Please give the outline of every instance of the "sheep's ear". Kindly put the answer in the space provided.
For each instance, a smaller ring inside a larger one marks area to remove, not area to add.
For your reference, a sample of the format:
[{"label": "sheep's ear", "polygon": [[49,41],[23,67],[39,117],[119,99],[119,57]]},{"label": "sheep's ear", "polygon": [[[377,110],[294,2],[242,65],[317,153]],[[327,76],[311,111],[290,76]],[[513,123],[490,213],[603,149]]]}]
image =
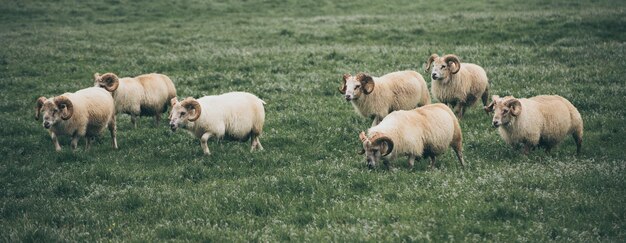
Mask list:
[{"label": "sheep's ear", "polygon": [[521,102],[517,99],[511,99],[507,101],[505,105],[510,108],[511,113],[513,116],[517,116],[521,114],[522,109]]},{"label": "sheep's ear", "polygon": [[35,115],[35,119],[38,120],[39,120],[40,116],[40,112],[43,105],[47,99],[48,98],[46,98],[42,96],[37,99],[36,104],[37,104],[35,110],[36,111]]},{"label": "sheep's ear", "polygon": [[361,142],[365,142],[367,139],[367,138],[366,134],[362,131],[359,135],[359,140],[360,138]]},{"label": "sheep's ear", "polygon": [[373,92],[375,85],[373,78],[369,75],[364,73],[359,73],[356,78],[359,82],[360,81],[362,87],[361,87],[363,91],[366,95],[371,93],[372,92]]},{"label": "sheep's ear", "polygon": [[484,107],[484,110],[488,113],[493,112],[494,107],[496,102],[495,100],[491,100],[493,101],[488,105]]},{"label": "sheep's ear", "polygon": [[347,86],[346,88],[346,83],[348,78],[352,76],[349,74],[344,74],[343,77],[342,84],[339,88],[339,92],[342,94],[345,94],[346,90]]},{"label": "sheep's ear", "polygon": [[170,101],[170,105],[173,107],[178,101],[177,102],[177,97],[173,97]]},{"label": "sheep's ear", "polygon": [[98,81],[99,77],[100,79],[100,74],[96,72],[95,74],[94,72],[94,80],[97,81]]},{"label": "sheep's ear", "polygon": [[428,73],[431,67],[432,62],[437,58],[438,58],[440,57],[436,54],[432,54],[427,61],[425,65],[425,69],[424,67],[425,73]]},{"label": "sheep's ear", "polygon": [[492,101],[494,101],[494,102],[500,99],[500,96],[496,95],[492,95]]}]

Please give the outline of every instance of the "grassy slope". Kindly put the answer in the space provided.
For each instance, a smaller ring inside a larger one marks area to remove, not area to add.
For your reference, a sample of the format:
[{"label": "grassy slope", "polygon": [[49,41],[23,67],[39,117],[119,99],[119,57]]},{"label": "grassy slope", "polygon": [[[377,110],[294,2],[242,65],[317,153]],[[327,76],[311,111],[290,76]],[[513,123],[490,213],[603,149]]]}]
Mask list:
[{"label": "grassy slope", "polygon": [[[493,240],[600,240],[623,241],[626,237],[626,195],[624,145],[626,112],[622,106],[626,91],[624,80],[626,5],[620,1],[562,1],[522,3],[518,1],[455,1],[436,4],[429,1],[355,1],[347,4],[333,1],[181,1],[174,3],[150,1],[56,1],[1,1],[0,10],[0,152],[0,241],[163,239],[253,240]],[[336,90],[342,73],[364,71],[377,75],[403,69],[423,70],[422,64],[431,53],[456,53],[465,61],[483,65],[493,82],[492,93],[522,97],[557,93],[571,100],[582,113],[586,129],[583,155],[573,156],[575,145],[569,138],[550,156],[538,150],[526,158],[504,145],[485,114],[475,107],[462,122],[465,154],[470,167],[462,171],[450,152],[439,158],[440,169],[427,172],[424,160],[411,172],[403,158],[393,163],[394,169],[367,170],[359,151],[358,132],[367,128],[369,121],[357,116]],[[256,93],[267,102],[267,121],[262,141],[266,151],[249,154],[248,144],[225,141],[208,143],[213,154],[210,158],[202,157],[199,141],[182,132],[171,134],[164,123],[155,129],[148,118],[141,119],[139,129],[132,129],[128,115],[118,117],[120,150],[112,151],[106,134],[91,151],[69,152],[69,139],[62,139],[64,152],[56,153],[40,123],[33,120],[34,100],[41,95],[50,96],[90,86],[92,73],[113,71],[125,77],[150,72],[166,73],[176,82],[179,96],[200,96],[240,90]]]}]

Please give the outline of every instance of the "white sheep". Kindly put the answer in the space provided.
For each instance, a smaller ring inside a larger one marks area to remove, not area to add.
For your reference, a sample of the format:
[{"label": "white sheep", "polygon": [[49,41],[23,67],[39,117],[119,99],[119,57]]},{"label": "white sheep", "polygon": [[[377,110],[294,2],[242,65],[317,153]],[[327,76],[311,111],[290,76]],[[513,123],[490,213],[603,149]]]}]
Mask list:
[{"label": "white sheep", "polygon": [[461,63],[458,57],[454,55],[447,55],[440,57],[436,54],[432,54],[427,61],[425,70],[427,74],[432,67],[431,79],[432,77],[431,88],[432,95],[441,102],[454,108],[458,117],[462,118],[466,109],[474,104],[479,97],[482,99],[483,105],[487,105],[488,101],[488,96],[489,82],[485,70],[481,67],[475,64],[469,63]]},{"label": "white sheep", "polygon": [[201,144],[204,154],[211,155],[207,144],[208,138],[215,137],[220,139],[226,136],[233,139],[245,141],[249,138],[251,139],[251,151],[257,149],[264,150],[259,140],[263,127],[265,118],[264,101],[252,94],[244,92],[231,92],[220,95],[212,96],[205,96],[196,100],[195,98],[189,97],[179,102],[176,97],[171,100],[172,108],[170,115],[170,126],[172,131],[176,131],[178,127],[185,129],[193,135],[201,139]]},{"label": "white sheep", "polygon": [[77,147],[77,143],[80,138],[85,138],[86,146],[88,149],[92,139],[99,135],[107,126],[111,134],[113,147],[117,150],[115,110],[114,101],[110,93],[103,89],[93,87],[80,90],[73,93],[66,93],[60,96],[51,98],[41,97],[37,100],[35,119],[39,120],[41,114],[43,114],[43,127],[48,130],[56,150],[57,151],[62,151],[56,136],[67,135],[72,137],[71,146],[74,151]]},{"label": "white sheep", "polygon": [[509,145],[516,147],[521,144],[523,147],[523,153],[528,154],[531,148],[544,147],[547,153],[561,142],[566,136],[571,134],[576,142],[578,155],[581,151],[583,131],[583,121],[579,112],[567,99],[557,95],[541,95],[526,99],[518,99],[511,96],[501,97],[494,95],[490,104],[485,107],[485,111],[494,113],[492,124],[497,127],[500,135],[505,141]]},{"label": "white sheep", "polygon": [[102,75],[95,73],[94,78],[95,86],[103,88],[112,93],[114,98],[117,113],[125,113],[131,115],[131,120],[135,128],[137,127],[137,116],[154,116],[155,120],[157,126],[161,118],[161,114],[167,111],[170,99],[176,97],[176,90],[174,84],[168,76],[154,73],[142,75],[132,78],[128,77],[119,79],[117,75],[110,73]]},{"label": "white sheep", "polygon": [[422,76],[416,72],[412,71],[400,71],[387,74],[381,77],[375,77],[362,73],[357,74],[355,78],[349,74],[344,74],[342,85],[339,89],[340,93],[345,94],[345,99],[351,103],[355,109],[361,116],[373,118],[372,126],[376,125],[386,116],[391,112],[397,110],[408,110],[420,106],[430,104],[430,97],[428,91],[427,85]]},{"label": "white sheep", "polygon": [[358,135],[363,145],[363,151],[360,153],[365,153],[368,166],[373,167],[382,158],[387,166],[389,160],[394,160],[399,155],[408,155],[408,165],[412,168],[416,157],[431,157],[430,169],[435,165],[435,157],[445,152],[450,146],[454,150],[461,166],[465,165],[462,152],[462,135],[458,120],[448,106],[439,103],[428,105],[411,110],[392,112],[377,125],[369,129],[367,135],[363,131]]}]

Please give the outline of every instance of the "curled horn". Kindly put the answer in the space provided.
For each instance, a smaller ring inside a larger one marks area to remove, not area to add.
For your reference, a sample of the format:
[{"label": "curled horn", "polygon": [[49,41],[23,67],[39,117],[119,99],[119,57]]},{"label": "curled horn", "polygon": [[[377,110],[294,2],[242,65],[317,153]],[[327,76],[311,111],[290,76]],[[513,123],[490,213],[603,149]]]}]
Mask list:
[{"label": "curled horn", "polygon": [[[54,102],[58,108],[62,111],[61,116],[62,120],[67,120],[73,116],[74,111],[72,102],[66,97],[64,96],[59,96],[54,99]],[[67,111],[63,111],[65,107]]]},{"label": "curled horn", "polygon": [[382,156],[386,156],[392,152],[394,147],[394,143],[393,142],[389,137],[385,136],[381,136],[380,134],[376,134],[372,139],[371,138],[372,144],[385,143],[386,143],[388,147],[384,154],[382,154]]},{"label": "curled horn", "polygon": [[200,116],[202,110],[200,105],[196,100],[191,97],[189,97],[182,101],[181,102],[181,106],[189,110],[192,109],[196,110],[195,111],[195,115],[192,117],[188,118],[190,122],[191,121],[196,121]]},{"label": "curled horn", "polygon": [[519,116],[522,110],[521,102],[517,99],[513,98],[508,100],[503,104],[508,107],[509,107],[513,116]]},{"label": "curled horn", "polygon": [[460,70],[461,64],[459,58],[455,55],[447,55],[442,58],[444,58],[444,62],[450,66],[451,66],[450,63],[451,62],[455,63],[456,69],[457,70],[454,70],[450,73],[454,74],[458,73]]},{"label": "curled horn", "polygon": [[356,75],[356,80],[360,82],[362,90],[366,95],[371,93],[372,92],[373,92],[375,85],[373,78],[369,75],[364,73],[360,73]]},{"label": "curled horn", "polygon": [[342,85],[339,87],[339,91],[341,94],[345,94],[346,90],[346,85],[347,79],[352,75],[348,74],[344,74],[343,77]]},{"label": "curled horn", "polygon": [[119,79],[116,74],[110,73],[105,73],[104,75],[100,76],[100,81],[99,81],[107,91],[112,92],[113,92],[118,89],[119,83]]},{"label": "curled horn", "polygon": [[432,54],[429,58],[426,63],[425,69],[425,73],[428,73],[431,67],[432,62],[437,58],[440,57],[436,54]]},{"label": "curled horn", "polygon": [[40,111],[43,105],[47,99],[46,98],[42,96],[43,97],[39,97],[36,102],[37,103],[36,110],[35,119],[38,120],[39,120],[40,115]]}]

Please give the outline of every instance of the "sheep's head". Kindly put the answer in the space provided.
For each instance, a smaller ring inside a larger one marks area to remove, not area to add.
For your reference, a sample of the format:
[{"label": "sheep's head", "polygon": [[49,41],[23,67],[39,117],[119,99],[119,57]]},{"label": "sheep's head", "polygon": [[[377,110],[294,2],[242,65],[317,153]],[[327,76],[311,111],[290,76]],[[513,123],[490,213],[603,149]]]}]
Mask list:
[{"label": "sheep's head", "polygon": [[377,133],[369,139],[363,131],[359,135],[360,140],[363,144],[363,149],[360,154],[366,154],[366,159],[368,167],[374,167],[378,161],[382,160],[382,157],[386,156],[392,152],[394,147],[394,144],[392,140],[386,136]]},{"label": "sheep's head", "polygon": [[355,76],[351,76],[350,74],[343,74],[343,80],[342,85],[339,89],[339,92],[345,95],[345,99],[348,101],[356,100],[363,94],[367,95],[371,93],[374,89],[375,84],[373,78],[369,75],[364,73],[360,73]]},{"label": "sheep's head", "polygon": [[170,127],[172,131],[176,131],[178,127],[186,127],[189,122],[194,122],[199,118],[202,111],[200,104],[193,97],[189,97],[179,102],[176,97],[171,99],[172,110],[169,116],[170,120]]},{"label": "sheep's head", "polygon": [[94,76],[94,86],[103,88],[110,92],[114,92],[118,88],[119,84],[119,79],[116,74],[111,73],[107,73],[103,75],[98,74],[100,73],[95,73]]},{"label": "sheep's head", "polygon": [[58,122],[62,120],[67,120],[72,117],[74,111],[72,102],[68,98],[64,96],[60,96],[49,99],[40,96],[36,102],[36,110],[35,119],[38,120],[43,113],[43,124],[44,128],[48,129]]},{"label": "sheep's head", "polygon": [[440,57],[436,54],[432,54],[427,61],[425,70],[427,74],[432,68],[431,75],[432,80],[438,80],[446,83],[450,80],[450,76],[455,74],[459,72],[461,64],[459,58],[454,55],[447,55]]},{"label": "sheep's head", "polygon": [[508,96],[501,98],[497,95],[492,95],[492,101],[489,105],[484,108],[486,112],[494,112],[492,123],[494,127],[505,126],[509,125],[517,116],[519,116],[522,110],[521,102],[517,99],[511,96]]}]

